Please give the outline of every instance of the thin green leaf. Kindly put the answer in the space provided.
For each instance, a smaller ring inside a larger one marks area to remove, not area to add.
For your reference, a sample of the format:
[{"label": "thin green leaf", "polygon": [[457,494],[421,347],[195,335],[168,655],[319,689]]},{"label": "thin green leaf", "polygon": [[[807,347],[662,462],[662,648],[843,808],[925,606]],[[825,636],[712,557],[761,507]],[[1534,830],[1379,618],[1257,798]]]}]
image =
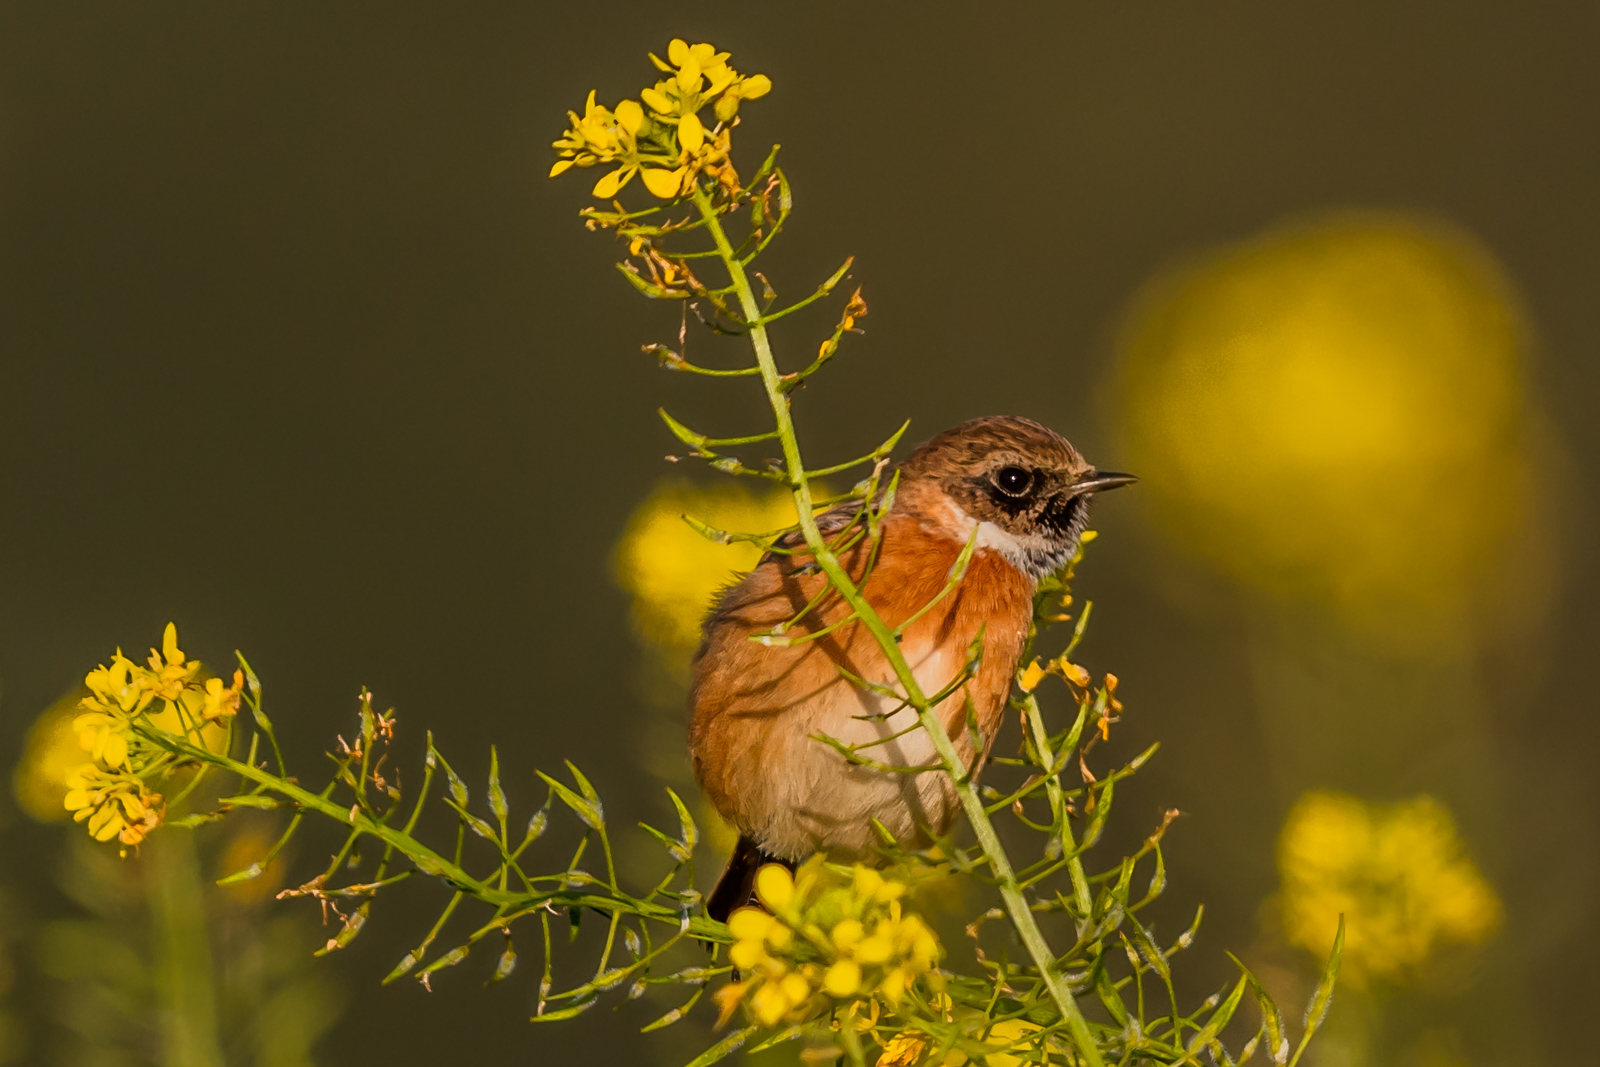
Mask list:
[{"label": "thin green leaf", "polygon": [[406,953],[408,954],[382,980],[381,984],[387,984],[409,973],[420,959],[420,953],[416,951]]},{"label": "thin green leaf", "polygon": [[532,842],[542,836],[548,825],[548,801],[546,805],[536,810],[531,817],[525,832],[524,843]]},{"label": "thin green leaf", "polygon": [[674,858],[680,861],[685,861],[689,859],[689,852],[683,847],[682,843],[641,820],[638,825],[662,844]]},{"label": "thin green leaf", "polygon": [[1188,1044],[1185,1057],[1176,1067],[1180,1067],[1185,1063],[1198,1063],[1198,1056],[1216,1037],[1231,1019],[1248,983],[1247,976],[1241,976],[1228,997],[1212,1014],[1205,1025]]},{"label": "thin green leaf", "polygon": [[1230,952],[1229,956],[1244,974],[1256,999],[1263,1018],[1263,1029],[1272,1061],[1278,1067],[1284,1067],[1288,1062],[1290,1050],[1280,1010],[1253,973],[1241,960]]},{"label": "thin green leaf", "polygon": [[500,782],[497,750],[495,746],[491,745],[491,763],[488,782],[488,802],[491,810],[499,822],[504,823],[508,814],[508,807],[506,798]]},{"label": "thin green leaf", "polygon": [[230,808],[237,807],[244,807],[269,810],[276,809],[282,806],[276,798],[263,794],[246,794],[222,798],[217,802]]},{"label": "thin green leaf", "polygon": [[562,783],[541,771],[536,771],[540,778],[544,780],[556,796],[588,826],[592,829],[599,829],[602,824],[601,813],[584,798]]},{"label": "thin green leaf", "polygon": [[740,1049],[750,1037],[756,1033],[759,1027],[752,1025],[731,1034],[690,1062],[686,1067],[706,1067],[723,1059]]},{"label": "thin green leaf", "polygon": [[313,955],[319,957],[342,948],[351,943],[364,927],[370,912],[370,900],[348,917],[339,933],[322,947],[314,951]]},{"label": "thin green leaf", "polygon": [[603,806],[597,792],[588,780],[570,760],[564,760],[566,766],[579,786],[583,796],[592,805],[596,812],[603,812]]},{"label": "thin green leaf", "polygon": [[530,1017],[530,1021],[537,1022],[544,1022],[557,1021],[572,1018],[583,1013],[598,1003],[597,997],[592,999],[560,1009],[549,1011]]},{"label": "thin green leaf", "polygon": [[697,826],[685,804],[669,786],[666,790],[676,809],[680,819],[681,837],[682,845],[687,852],[692,853],[697,844],[699,839]]},{"label": "thin green leaf", "polygon": [[508,935],[506,945],[496,964],[495,970],[484,985],[490,985],[498,983],[511,975],[515,968],[518,959]]},{"label": "thin green leaf", "polygon": [[216,885],[221,886],[228,886],[253,880],[263,874],[266,868],[264,863],[257,862],[244,869],[217,880]]},{"label": "thin green leaf", "polygon": [[470,945],[461,945],[445,953],[417,975],[419,981],[429,977],[433,973],[442,969],[457,965],[469,955]]},{"label": "thin green leaf", "polygon": [[1330,1005],[1342,958],[1345,933],[1345,917],[1341,914],[1334,942],[1324,971],[1308,1007],[1305,1022],[1305,1030],[1288,1067],[1296,1067],[1311,1039],[1324,1020]]},{"label": "thin green leaf", "polygon": [[494,828],[485,821],[472,814],[463,807],[448,799],[445,803],[456,811],[460,819],[477,835],[492,842],[498,842],[498,836]]}]

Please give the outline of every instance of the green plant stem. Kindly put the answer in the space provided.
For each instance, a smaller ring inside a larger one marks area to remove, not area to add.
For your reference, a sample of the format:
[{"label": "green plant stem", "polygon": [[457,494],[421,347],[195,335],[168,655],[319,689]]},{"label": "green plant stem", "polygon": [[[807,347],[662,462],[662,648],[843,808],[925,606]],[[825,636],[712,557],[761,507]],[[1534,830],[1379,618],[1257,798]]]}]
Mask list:
[{"label": "green plant stem", "polygon": [[788,396],[777,368],[759,306],[743,266],[730,243],[707,191],[697,183],[692,195],[737,293],[775,422],[796,506],[799,526],[816,563],[879,644],[950,777],[967,818],[992,869],[1007,913],[1069,1030],[1080,1056],[1089,1067],[1104,1067],[1093,1038],[1035,918],[966,767],[901,652],[892,630],[883,622],[826,543],[815,521],[810,490],[791,415]]},{"label": "green plant stem", "polygon": [[[682,923],[682,914],[674,909],[635,899],[619,892],[608,896],[562,889],[545,892],[514,892],[503,890],[470,875],[457,863],[443,857],[404,831],[398,830],[354,808],[346,808],[273,773],[233,759],[156,728],[136,724],[135,729],[150,740],[185,757],[229,771],[281,795],[303,810],[313,810],[358,832],[378,838],[411,861],[421,872],[437,877],[477,899],[514,911],[526,911],[547,903],[556,908],[587,908],[610,915],[625,913],[675,926]],[[687,933],[698,938],[725,944],[731,940],[725,925],[700,916],[692,916]]]},{"label": "green plant stem", "polygon": [[156,988],[159,997],[163,1052],[170,1067],[223,1067],[213,965],[200,867],[192,838],[167,833],[151,845],[145,870],[157,944]]}]

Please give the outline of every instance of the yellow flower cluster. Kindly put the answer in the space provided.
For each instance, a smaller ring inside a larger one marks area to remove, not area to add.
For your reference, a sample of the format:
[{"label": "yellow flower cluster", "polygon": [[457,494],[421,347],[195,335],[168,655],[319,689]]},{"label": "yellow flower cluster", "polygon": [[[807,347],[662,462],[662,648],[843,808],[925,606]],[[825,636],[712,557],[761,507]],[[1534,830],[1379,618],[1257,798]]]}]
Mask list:
[{"label": "yellow flower cluster", "polygon": [[780,865],[769,865],[757,873],[756,892],[765,909],[746,906],[730,916],[728,927],[735,940],[728,956],[742,977],[717,992],[723,1022],[743,1003],[752,1019],[766,1026],[805,1021],[844,1005],[865,1001],[894,1008],[935,965],[943,953],[935,934],[919,916],[903,912],[901,900],[909,887],[860,864],[843,874],[818,856],[804,863],[794,875]]},{"label": "yellow flower cluster", "polygon": [[1467,857],[1447,810],[1427,796],[1387,807],[1369,805],[1353,796],[1318,792],[1303,797],[1290,812],[1278,847],[1285,931],[1290,941],[1320,955],[1326,953],[1341,914],[1347,917],[1343,967],[1354,979],[1370,976],[1399,979],[1425,962],[1440,942],[1479,942],[1497,926],[1501,908],[1496,894]]},{"label": "yellow flower cluster", "polygon": [[98,841],[108,841],[115,836],[125,845],[137,845],[159,824],[164,813],[164,802],[161,796],[150,791],[142,779],[130,773],[105,769],[93,763],[85,763],[66,776],[67,793],[64,804],[78,822],[86,822],[89,833]]},{"label": "yellow flower cluster", "polygon": [[[178,645],[175,624],[167,624],[160,652],[152,648],[145,667],[116,652],[109,665],[99,665],[84,678],[90,694],[81,700],[71,727],[91,761],[77,765],[67,774],[64,807],[100,841],[116,837],[124,846],[137,845],[160,823],[165,810],[162,796],[150,790],[145,781],[165,753],[139,739],[132,728],[139,719],[206,744],[216,740],[217,726],[236,713],[241,703],[244,680],[242,671],[235,670],[231,686],[216,677],[197,682],[202,663],[187,657]],[[164,707],[152,712],[152,705],[159,700]]]},{"label": "yellow flower cluster", "polygon": [[[593,196],[611,198],[637,174],[650,192],[662,200],[680,196],[687,179],[699,170],[713,168],[727,160],[730,128],[742,101],[759,98],[771,90],[771,81],[764,75],[741,75],[727,64],[730,53],[717,51],[711,44],[671,40],[666,61],[651,53],[650,60],[668,77],[641,91],[640,100],[624,99],[612,110],[596,103],[596,92],[589,92],[583,116],[569,111],[570,127],[553,145],[561,156],[549,172],[552,178],[572,168],[617,163],[617,168],[601,178],[593,188]],[[708,130],[699,113],[710,105],[717,125]]]}]

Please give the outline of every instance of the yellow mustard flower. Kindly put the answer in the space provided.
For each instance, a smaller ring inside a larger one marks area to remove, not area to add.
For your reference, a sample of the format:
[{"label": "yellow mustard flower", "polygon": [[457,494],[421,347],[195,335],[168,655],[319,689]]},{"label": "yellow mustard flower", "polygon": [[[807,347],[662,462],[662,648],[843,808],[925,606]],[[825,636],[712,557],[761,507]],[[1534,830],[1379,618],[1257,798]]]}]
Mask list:
[{"label": "yellow mustard flower", "polygon": [[1370,976],[1401,980],[1428,960],[1440,943],[1479,943],[1497,927],[1502,908],[1496,893],[1467,857],[1447,809],[1427,796],[1388,806],[1370,805],[1354,797],[1332,793],[1311,793],[1299,800],[1287,819],[1279,844],[1282,916],[1288,940],[1317,954],[1326,954],[1340,915],[1346,916],[1344,968],[1356,982]]},{"label": "yellow mustard flower", "polygon": [[816,856],[793,874],[779,864],[761,868],[756,877],[756,894],[762,906],[741,908],[730,916],[728,927],[734,939],[728,958],[740,972],[741,980],[718,991],[717,998],[724,1022],[742,1003],[750,1017],[764,1026],[801,1022],[840,1007],[866,1000],[874,1011],[896,1007],[935,966],[943,953],[935,934],[920,917],[901,910],[907,884],[860,865],[844,870],[830,867]]},{"label": "yellow mustard flower", "polygon": [[118,649],[112,658],[111,665],[99,665],[85,677],[85,684],[90,691],[90,697],[85,700],[85,707],[93,706],[90,701],[134,715],[144,709],[154,697],[154,693],[145,682],[145,673]]},{"label": "yellow mustard flower", "polygon": [[98,841],[108,841],[115,837],[125,846],[138,845],[160,822],[164,813],[163,797],[147,789],[143,781],[134,775],[106,770],[91,762],[80,766],[67,777],[68,791],[64,799],[64,807],[73,813],[74,821],[86,822],[89,833]]},{"label": "yellow mustard flower", "polygon": [[[743,100],[759,98],[771,90],[771,80],[762,75],[742,76],[727,63],[729,55],[706,43],[691,44],[675,38],[668,47],[668,61],[651,54],[651,61],[668,77],[641,91],[640,101],[624,100],[613,111],[600,104],[591,90],[582,116],[569,111],[570,128],[553,144],[560,156],[549,172],[552,178],[572,168],[616,163],[616,169],[599,179],[591,192],[602,199],[613,197],[637,174],[654,197],[670,200],[682,194],[685,181],[702,167],[716,176],[724,170],[730,145],[727,128]],[[709,131],[699,112],[711,105],[719,127]]]},{"label": "yellow mustard flower", "polygon": [[116,710],[92,710],[74,718],[73,728],[77,731],[81,748],[90,754],[95,761],[111,768],[128,768],[131,733],[130,719]]},{"label": "yellow mustard flower", "polygon": [[242,670],[235,669],[231,686],[225,686],[221,679],[216,677],[208,678],[205,684],[202,717],[208,721],[222,720],[236,714],[241,702],[244,679]]},{"label": "yellow mustard flower", "polygon": [[194,679],[202,664],[197,660],[188,660],[177,644],[177,631],[174,623],[169,622],[164,629],[162,651],[152,649],[148,658],[150,674],[144,681],[154,696],[170,701],[177,700],[188,683]]}]

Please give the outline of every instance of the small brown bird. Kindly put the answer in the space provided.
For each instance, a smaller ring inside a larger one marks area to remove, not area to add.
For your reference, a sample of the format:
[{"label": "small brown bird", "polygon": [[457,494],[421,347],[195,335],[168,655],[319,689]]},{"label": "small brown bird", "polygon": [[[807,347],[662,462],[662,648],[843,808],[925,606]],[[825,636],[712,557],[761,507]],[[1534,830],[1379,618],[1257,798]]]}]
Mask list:
[{"label": "small brown bird", "polygon": [[[738,845],[707,907],[718,920],[749,900],[755,871],[765,862],[793,863],[819,850],[860,858],[877,843],[870,820],[877,819],[902,843],[915,842],[922,827],[945,833],[959,808],[954,789],[944,773],[897,774],[850,762],[812,735],[824,734],[851,745],[883,741],[860,754],[893,767],[937,764],[937,754],[921,729],[884,741],[914,725],[916,713],[882,693],[861,688],[842,672],[898,690],[896,679],[877,642],[859,621],[791,647],[768,647],[749,638],[795,617],[826,584],[798,534],[791,534],[746,577],[723,593],[704,625],[704,638],[693,664],[690,750],[697,779],[716,809],[741,831]],[[862,593],[889,627],[898,627],[938,595],[976,528],[975,551],[961,584],[904,632],[900,648],[925,694],[944,690],[965,666],[970,645],[983,633],[983,652],[975,676],[937,707],[941,720],[968,767],[980,767],[988,751],[976,752],[965,724],[965,701],[969,698],[983,739],[993,743],[1031,617],[1035,583],[1070,559],[1087,522],[1090,495],[1135,481],[1130,475],[1098,472],[1058,433],[1023,417],[988,417],[965,422],[920,446],[902,463],[894,505],[882,524],[881,546]],[[791,639],[838,623],[850,609],[833,595],[789,632]],[[857,582],[868,564],[870,546],[864,538],[839,558]],[[824,534],[841,531],[860,507],[854,503],[817,517]]]}]

